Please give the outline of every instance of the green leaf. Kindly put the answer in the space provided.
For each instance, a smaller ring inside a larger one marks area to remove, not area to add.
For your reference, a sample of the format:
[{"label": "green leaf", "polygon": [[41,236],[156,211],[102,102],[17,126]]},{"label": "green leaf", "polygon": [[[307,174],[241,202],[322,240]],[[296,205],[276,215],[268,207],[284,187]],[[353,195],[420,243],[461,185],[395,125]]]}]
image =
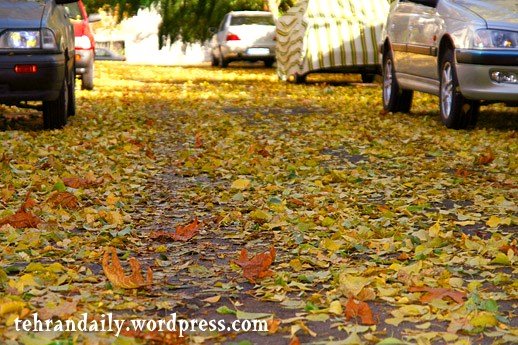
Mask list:
[{"label": "green leaf", "polygon": [[217,313],[225,315],[236,315],[237,311],[229,308],[230,307],[225,306],[221,306],[217,310],[216,309]]}]

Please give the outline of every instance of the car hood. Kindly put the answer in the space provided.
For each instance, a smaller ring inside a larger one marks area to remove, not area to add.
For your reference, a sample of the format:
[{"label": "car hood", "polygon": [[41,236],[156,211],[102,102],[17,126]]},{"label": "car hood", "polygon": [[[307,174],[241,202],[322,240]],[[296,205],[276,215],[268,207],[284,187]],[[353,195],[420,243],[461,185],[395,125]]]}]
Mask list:
[{"label": "car hood", "polygon": [[19,29],[38,28],[40,27],[45,7],[45,0],[2,0],[0,3],[0,30],[10,28]]},{"label": "car hood", "polygon": [[518,2],[515,0],[492,0],[488,1],[472,0],[458,0],[457,3],[467,8],[485,20],[489,28],[499,29],[518,30]]}]

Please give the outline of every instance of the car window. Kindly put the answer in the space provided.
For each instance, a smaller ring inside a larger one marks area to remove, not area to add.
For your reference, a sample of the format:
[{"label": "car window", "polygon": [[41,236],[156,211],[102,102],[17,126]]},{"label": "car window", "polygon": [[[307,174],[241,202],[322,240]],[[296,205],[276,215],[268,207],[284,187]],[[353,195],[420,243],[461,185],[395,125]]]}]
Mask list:
[{"label": "car window", "polygon": [[84,19],[80,10],[79,6],[77,2],[73,2],[75,3],[64,4],[65,8],[68,13],[69,17],[72,19],[78,20],[82,20]]},{"label": "car window", "polygon": [[243,25],[274,25],[273,17],[269,16],[233,16],[231,19],[230,25],[234,26]]}]

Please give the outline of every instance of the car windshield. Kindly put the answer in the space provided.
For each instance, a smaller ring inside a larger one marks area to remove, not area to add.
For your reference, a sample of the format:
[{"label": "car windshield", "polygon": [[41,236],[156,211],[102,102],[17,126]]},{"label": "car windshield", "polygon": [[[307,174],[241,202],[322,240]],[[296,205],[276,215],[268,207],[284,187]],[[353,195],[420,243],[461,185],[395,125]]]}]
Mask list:
[{"label": "car windshield", "polygon": [[83,20],[84,19],[80,10],[79,6],[77,2],[72,3],[66,4],[64,5],[71,19],[79,20]]},{"label": "car windshield", "polygon": [[233,16],[231,19],[230,25],[232,26],[245,25],[274,25],[273,17],[261,15],[262,16]]}]

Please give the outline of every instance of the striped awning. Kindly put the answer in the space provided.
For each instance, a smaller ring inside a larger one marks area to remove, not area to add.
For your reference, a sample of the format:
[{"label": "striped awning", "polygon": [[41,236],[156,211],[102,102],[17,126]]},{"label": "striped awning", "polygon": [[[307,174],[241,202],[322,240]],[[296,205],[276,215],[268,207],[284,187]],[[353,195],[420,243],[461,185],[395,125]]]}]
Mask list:
[{"label": "striped awning", "polygon": [[378,46],[382,28],[386,20],[389,8],[389,0],[299,0],[284,16],[280,17],[277,23],[277,38],[276,55],[278,76],[285,81],[291,76],[301,76],[311,72],[329,69],[334,70],[351,66],[372,66],[379,65]]}]

